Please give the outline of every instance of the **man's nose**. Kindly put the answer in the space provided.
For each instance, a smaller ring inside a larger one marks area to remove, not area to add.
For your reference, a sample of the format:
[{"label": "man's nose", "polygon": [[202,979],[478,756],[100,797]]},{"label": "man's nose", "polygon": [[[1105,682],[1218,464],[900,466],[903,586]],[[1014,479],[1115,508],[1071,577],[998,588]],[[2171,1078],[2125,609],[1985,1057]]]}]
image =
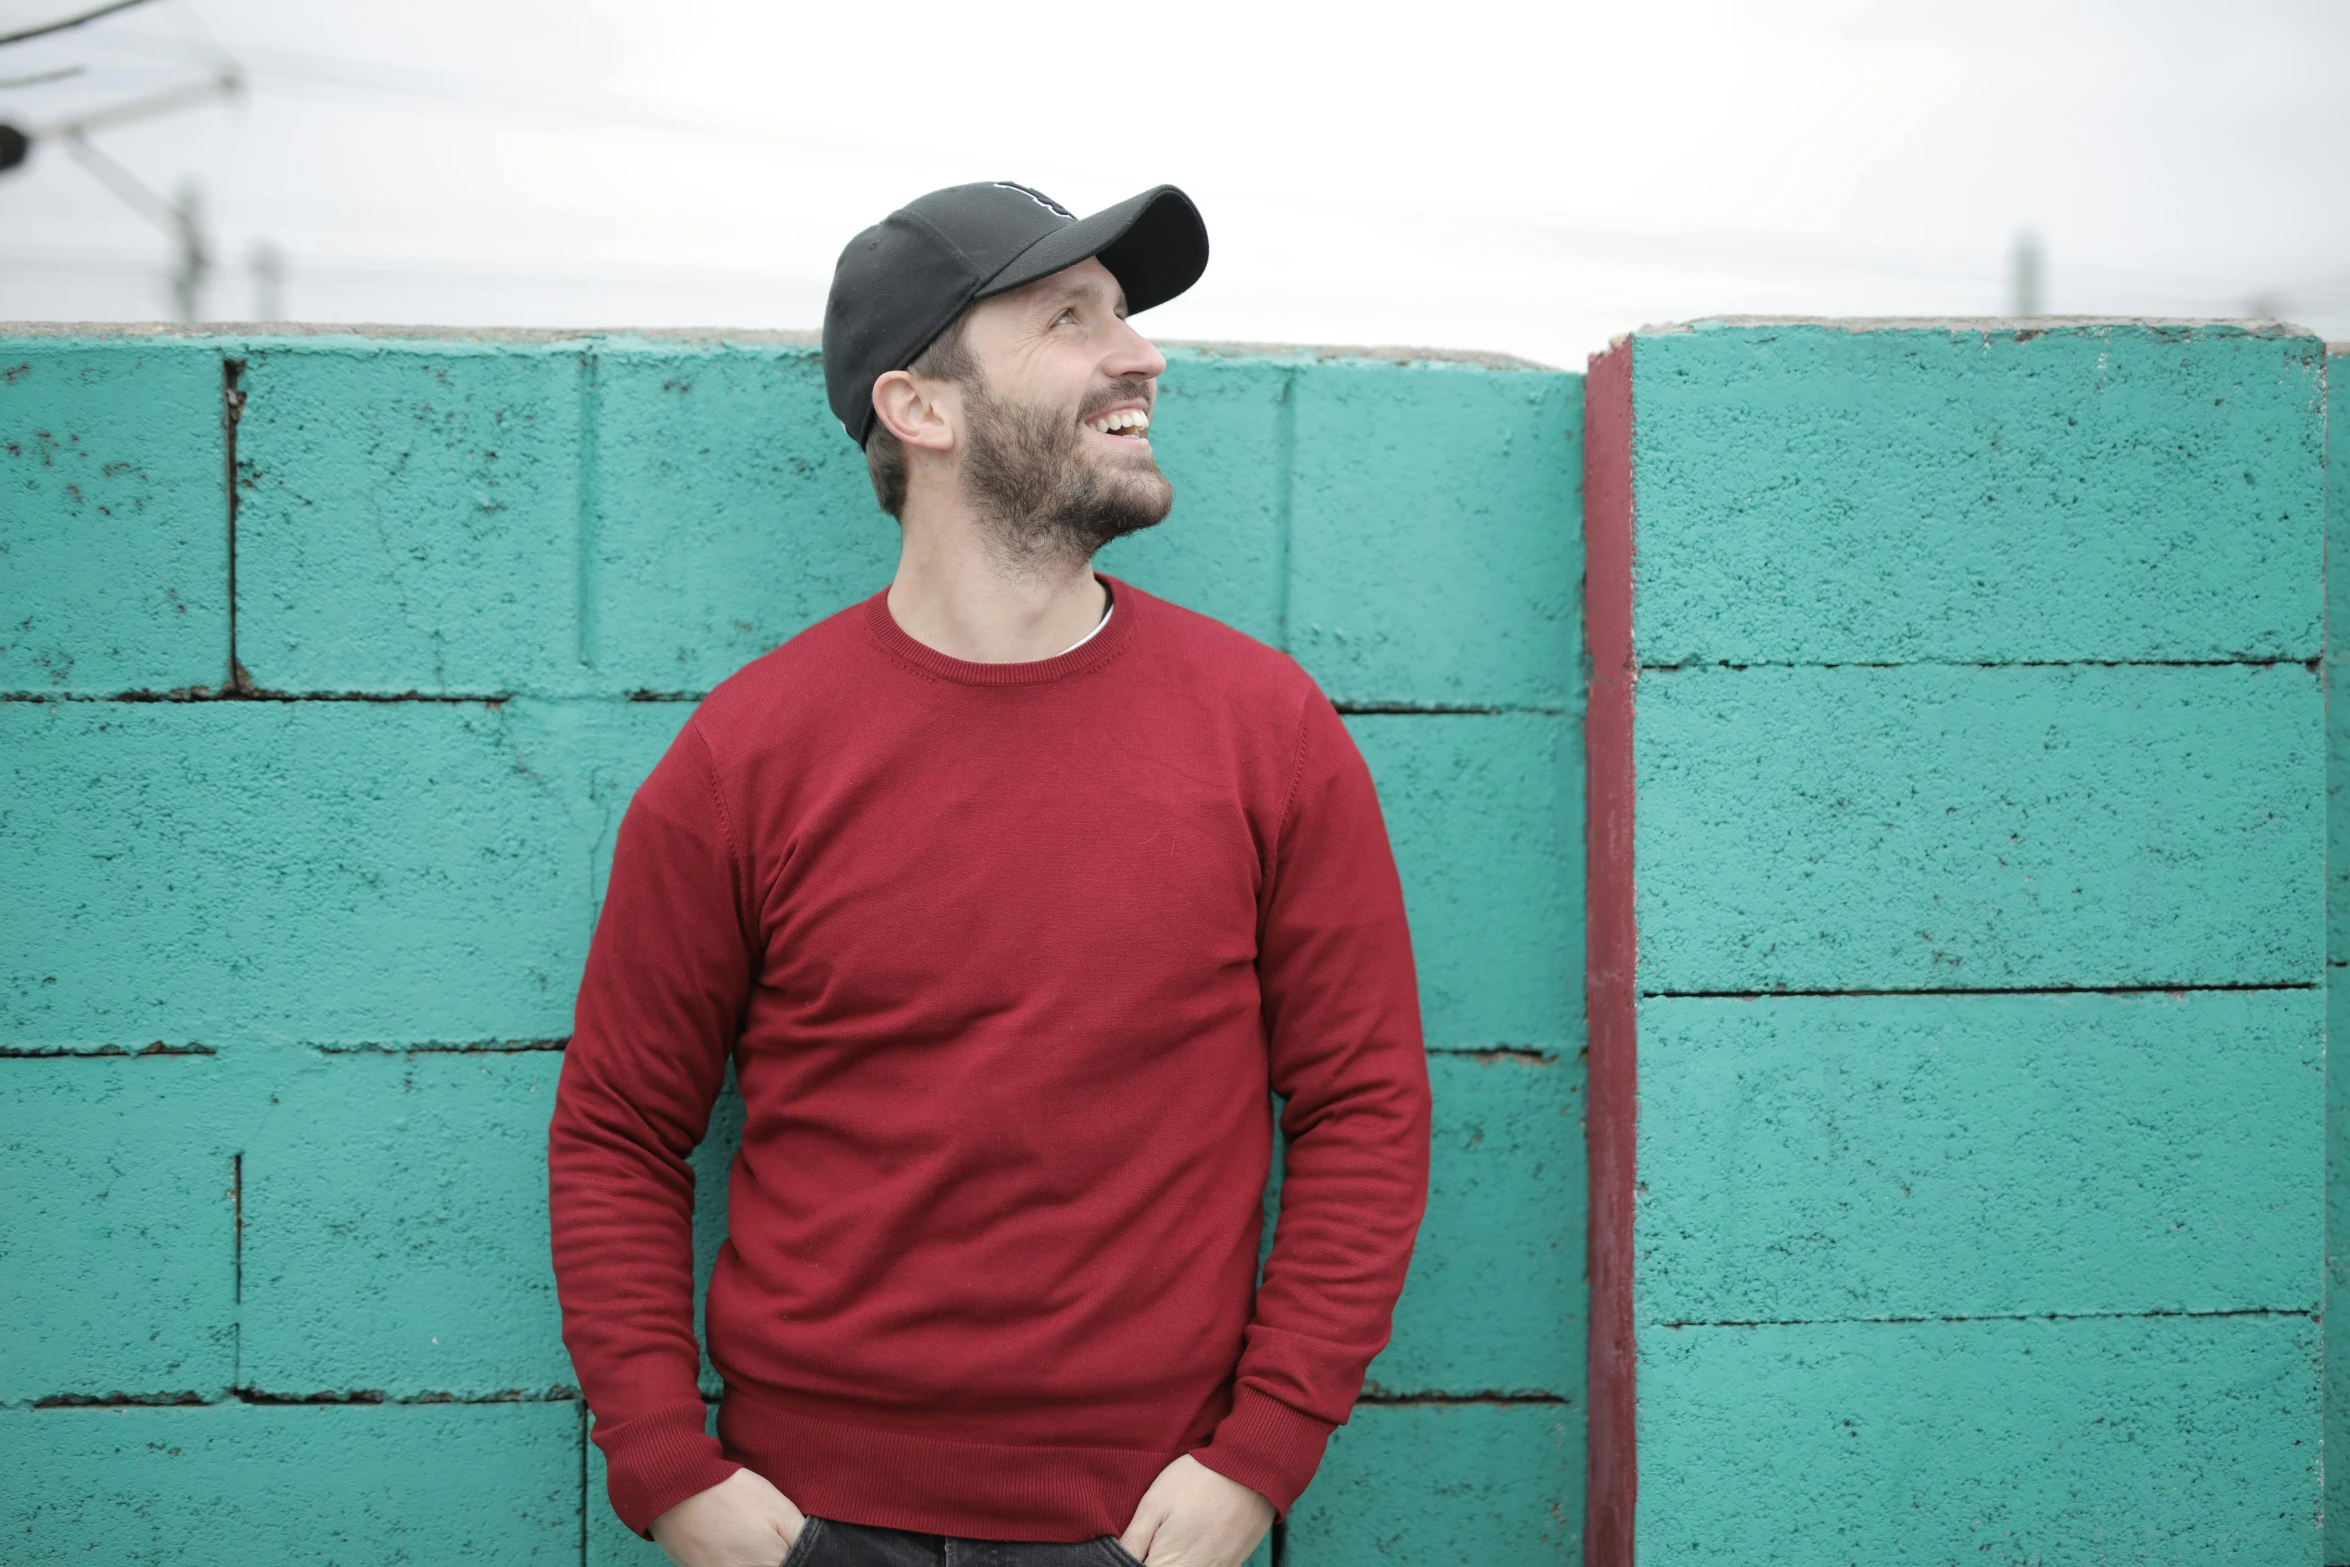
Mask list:
[{"label": "man's nose", "polygon": [[1105,372],[1114,377],[1156,378],[1167,368],[1164,356],[1126,320],[1121,319],[1118,326],[1123,340],[1115,345],[1111,354],[1102,367]]}]

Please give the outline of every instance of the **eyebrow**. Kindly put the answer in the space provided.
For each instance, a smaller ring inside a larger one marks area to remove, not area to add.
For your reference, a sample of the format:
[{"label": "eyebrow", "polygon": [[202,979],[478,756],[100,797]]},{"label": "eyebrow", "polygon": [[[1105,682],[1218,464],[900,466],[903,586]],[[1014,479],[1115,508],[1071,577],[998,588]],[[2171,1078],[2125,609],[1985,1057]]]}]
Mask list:
[{"label": "eyebrow", "polygon": [[1073,301],[1097,300],[1106,298],[1115,306],[1124,304],[1124,292],[1121,286],[1106,290],[1095,282],[1074,280],[1060,285],[1053,292],[1045,297],[1047,303],[1057,306]]}]

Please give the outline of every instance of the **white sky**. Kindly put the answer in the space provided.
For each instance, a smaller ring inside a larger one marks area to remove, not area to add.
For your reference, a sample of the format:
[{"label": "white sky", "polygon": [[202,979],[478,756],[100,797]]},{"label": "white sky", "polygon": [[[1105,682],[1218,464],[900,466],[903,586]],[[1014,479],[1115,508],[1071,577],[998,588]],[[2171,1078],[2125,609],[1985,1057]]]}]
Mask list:
[{"label": "white sky", "polygon": [[[198,186],[218,269],[203,299],[207,318],[249,319],[261,304],[249,257],[265,241],[285,256],[284,314],[300,320],[580,326],[816,327],[833,258],[852,232],[921,190],[970,179],[1019,179],[1084,212],[1163,180],[1184,185],[1205,213],[1215,257],[1201,286],[1141,321],[1160,337],[1481,347],[1571,366],[1625,327],[1721,313],[1986,314],[2007,310],[2016,235],[2038,233],[2052,312],[2232,316],[2265,310],[2350,339],[2350,0],[1649,0],[1636,4],[1462,0],[1413,7],[1193,0],[1152,10],[899,0],[887,7],[688,0],[156,0],[83,28],[0,49],[0,84],[79,67],[79,75],[0,88],[0,119],[30,130],[190,83],[233,60],[246,85],[236,98],[91,133],[91,142],[156,191]],[[168,317],[172,242],[52,141],[0,181],[0,320]],[[0,0],[0,33],[65,15],[97,0]]]}]

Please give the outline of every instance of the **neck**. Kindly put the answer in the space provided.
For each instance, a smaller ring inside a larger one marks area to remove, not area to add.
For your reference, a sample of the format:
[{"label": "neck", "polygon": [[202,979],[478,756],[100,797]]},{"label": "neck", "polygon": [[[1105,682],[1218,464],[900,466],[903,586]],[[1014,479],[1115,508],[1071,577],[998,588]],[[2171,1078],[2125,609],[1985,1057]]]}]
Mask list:
[{"label": "neck", "polygon": [[902,523],[901,557],[886,601],[892,617],[908,636],[939,653],[978,663],[1031,662],[1056,656],[1091,631],[1101,618],[1108,596],[1085,559],[1006,560],[981,521],[960,497],[909,496]]}]

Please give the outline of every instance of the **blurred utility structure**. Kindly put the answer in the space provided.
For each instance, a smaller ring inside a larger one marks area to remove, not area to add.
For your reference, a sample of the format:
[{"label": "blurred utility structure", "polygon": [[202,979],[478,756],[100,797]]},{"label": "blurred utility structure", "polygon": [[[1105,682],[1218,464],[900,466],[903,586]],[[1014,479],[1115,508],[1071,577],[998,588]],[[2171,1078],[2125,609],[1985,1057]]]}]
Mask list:
[{"label": "blurred utility structure", "polygon": [[172,207],[172,231],[176,246],[176,258],[171,283],[175,320],[192,323],[204,318],[201,307],[204,287],[213,267],[203,225],[202,188],[192,181],[184,183]]},{"label": "blurred utility structure", "polygon": [[[174,247],[168,284],[173,318],[186,323],[203,319],[204,289],[213,270],[201,185],[192,178],[181,181],[177,198],[167,199],[90,141],[91,132],[154,119],[240,96],[245,90],[244,72],[224,55],[198,80],[76,113],[58,122],[31,128],[0,122],[0,173],[24,164],[36,143],[56,143],[111,193],[164,234]],[[68,31],[138,5],[145,0],[116,0],[0,34],[0,47]],[[33,86],[81,75],[83,67],[74,65],[0,82],[9,87]]]},{"label": "blurred utility structure", "polygon": [[282,247],[268,240],[256,242],[249,253],[248,266],[253,282],[253,320],[260,322],[279,322],[287,319],[284,300],[286,258]]},{"label": "blurred utility structure", "polygon": [[2039,316],[2045,313],[2044,279],[2044,257],[2041,243],[2036,233],[2026,229],[2017,236],[2012,254],[2011,275],[2010,314],[2019,317]]}]

